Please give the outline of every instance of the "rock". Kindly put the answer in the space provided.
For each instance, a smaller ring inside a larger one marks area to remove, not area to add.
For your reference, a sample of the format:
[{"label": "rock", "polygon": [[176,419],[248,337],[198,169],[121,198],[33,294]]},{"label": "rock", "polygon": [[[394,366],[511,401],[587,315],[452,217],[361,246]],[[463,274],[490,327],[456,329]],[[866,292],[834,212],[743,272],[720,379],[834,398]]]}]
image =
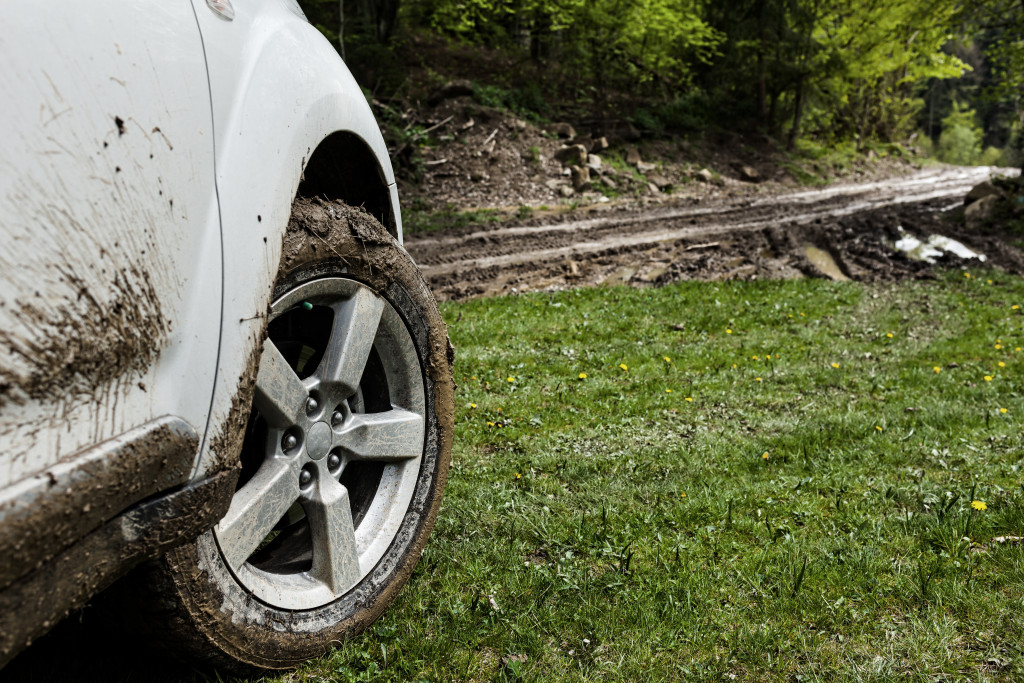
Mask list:
[{"label": "rock", "polygon": [[635,166],[639,164],[642,160],[639,151],[636,147],[631,147],[627,150],[626,159],[627,164]]},{"label": "rock", "polygon": [[587,157],[587,161],[586,163],[587,167],[593,171],[599,171],[602,166],[602,160],[598,155],[594,154],[589,154]]},{"label": "rock", "polygon": [[740,168],[740,179],[747,182],[760,182],[760,175],[758,171],[752,167],[745,165]]},{"label": "rock", "polygon": [[596,154],[604,151],[608,149],[609,145],[608,139],[605,137],[599,137],[593,141],[590,147],[590,152]]},{"label": "rock", "polygon": [[474,182],[479,182],[489,180],[489,175],[481,171],[473,171],[470,176],[471,180]]},{"label": "rock", "polygon": [[637,162],[636,167],[639,172],[645,175],[652,172],[656,170],[657,166],[654,164],[647,163],[642,161],[638,163]]},{"label": "rock", "polygon": [[579,192],[589,189],[591,184],[590,171],[587,167],[574,166],[572,169],[572,183],[575,190]]},{"label": "rock", "polygon": [[555,123],[548,126],[547,131],[552,134],[556,135],[561,138],[568,139],[572,139],[576,137],[576,131],[570,124],[563,122],[559,123]]},{"label": "rock", "polygon": [[641,133],[634,125],[629,122],[619,122],[612,125],[608,131],[609,137],[616,139],[624,140],[628,142],[635,142],[641,140]]},{"label": "rock", "polygon": [[649,182],[647,185],[648,190],[653,194],[660,194],[661,192],[658,186],[653,182]]},{"label": "rock", "polygon": [[464,96],[470,96],[474,94],[474,89],[471,83],[467,80],[456,80],[449,82],[431,93],[427,99],[427,104],[433,107],[437,106],[446,100]]},{"label": "rock", "polygon": [[553,191],[557,191],[559,187],[564,186],[564,181],[557,179],[550,179],[545,182],[546,187],[547,187]]},{"label": "rock", "polygon": [[516,118],[511,121],[511,124],[514,129],[519,131],[523,131],[526,129],[527,125],[526,121]]},{"label": "rock", "polygon": [[964,200],[964,205],[968,206],[980,200],[990,196],[996,196],[1000,198],[1004,197],[1004,193],[990,181],[984,181],[973,188],[966,196]]},{"label": "rock", "polygon": [[606,176],[602,178],[602,183],[608,188],[614,190],[618,189],[618,184],[610,177]]},{"label": "rock", "polygon": [[650,182],[654,184],[658,189],[663,191],[673,188],[674,182],[663,176],[657,175],[650,177]]},{"label": "rock", "polygon": [[964,215],[967,226],[972,229],[980,227],[986,222],[992,218],[1001,201],[1000,195],[987,195],[971,203],[966,209]]},{"label": "rock", "polygon": [[558,149],[553,156],[559,161],[566,165],[571,165],[575,164],[582,165],[586,165],[588,155],[585,147],[581,145],[571,145]]},{"label": "rock", "polygon": [[694,177],[700,182],[709,183],[709,184],[714,182],[714,175],[711,171],[706,168],[702,168],[701,170],[696,173]]},{"label": "rock", "polygon": [[574,192],[573,188],[567,185],[562,185],[559,189],[560,194],[564,197],[568,198],[573,196]]}]

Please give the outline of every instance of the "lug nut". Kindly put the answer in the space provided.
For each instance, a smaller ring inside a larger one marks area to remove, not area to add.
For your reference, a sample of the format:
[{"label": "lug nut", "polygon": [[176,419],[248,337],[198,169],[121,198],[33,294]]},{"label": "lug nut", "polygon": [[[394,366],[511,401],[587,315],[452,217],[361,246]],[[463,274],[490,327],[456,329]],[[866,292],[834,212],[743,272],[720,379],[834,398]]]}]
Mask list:
[{"label": "lug nut", "polygon": [[306,399],[305,408],[308,413],[313,413],[317,411],[319,407],[319,405],[316,399],[312,397]]},{"label": "lug nut", "polygon": [[344,415],[341,410],[336,410],[332,416],[332,422],[333,426],[340,426],[344,421]]},{"label": "lug nut", "polygon": [[288,434],[283,438],[282,443],[283,449],[286,451],[292,450],[298,446],[298,440],[296,436],[292,434]]},{"label": "lug nut", "polygon": [[300,474],[299,480],[300,482],[300,486],[304,487],[308,485],[312,481],[313,475],[309,470],[303,469]]},{"label": "lug nut", "polygon": [[336,454],[332,453],[328,459],[328,465],[329,469],[333,470],[337,469],[340,465],[341,461],[340,457]]}]

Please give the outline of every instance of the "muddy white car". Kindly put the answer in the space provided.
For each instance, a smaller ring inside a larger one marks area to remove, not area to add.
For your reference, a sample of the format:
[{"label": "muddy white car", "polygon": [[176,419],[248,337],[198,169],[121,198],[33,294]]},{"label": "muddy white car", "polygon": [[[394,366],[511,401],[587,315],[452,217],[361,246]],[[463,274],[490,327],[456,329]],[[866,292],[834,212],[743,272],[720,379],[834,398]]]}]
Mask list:
[{"label": "muddy white car", "polygon": [[154,0],[59,2],[0,4],[0,165],[0,664],[131,568],[137,623],[169,646],[235,670],[289,668],[372,624],[409,577],[431,530],[446,480],[452,432],[451,348],[433,297],[404,249],[395,179],[383,140],[365,98],[332,47],[306,21],[294,0]]}]

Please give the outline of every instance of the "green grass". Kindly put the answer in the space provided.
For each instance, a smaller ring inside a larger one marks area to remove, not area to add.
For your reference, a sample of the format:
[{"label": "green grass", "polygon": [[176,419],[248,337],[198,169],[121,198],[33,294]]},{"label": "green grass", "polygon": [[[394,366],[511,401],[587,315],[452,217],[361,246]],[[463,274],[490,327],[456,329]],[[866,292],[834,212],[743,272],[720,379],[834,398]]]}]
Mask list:
[{"label": "green grass", "polygon": [[[660,289],[603,288],[482,300],[443,306],[457,350],[457,426],[450,482],[436,531],[409,585],[379,623],[332,654],[276,681],[711,680],[1019,680],[1024,673],[1024,559],[1019,545],[993,543],[993,536],[1024,535],[1024,397],[1024,316],[1024,280],[1006,274],[949,272],[937,281],[874,285],[812,281],[680,284]],[[972,500],[984,501],[987,511],[972,511]]]}]

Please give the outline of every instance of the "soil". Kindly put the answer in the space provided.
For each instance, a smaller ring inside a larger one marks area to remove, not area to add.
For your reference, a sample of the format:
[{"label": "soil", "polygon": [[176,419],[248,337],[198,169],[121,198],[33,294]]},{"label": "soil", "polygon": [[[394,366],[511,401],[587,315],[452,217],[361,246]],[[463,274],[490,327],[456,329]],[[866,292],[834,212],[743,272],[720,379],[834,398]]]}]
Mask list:
[{"label": "soil", "polygon": [[453,300],[510,293],[604,284],[656,286],[680,280],[744,280],[815,277],[869,281],[932,277],[937,267],[980,267],[979,259],[962,259],[947,253],[934,264],[913,259],[894,248],[902,231],[925,239],[934,233],[954,238],[987,258],[984,264],[1024,274],[1024,254],[1000,236],[965,230],[960,207],[971,187],[988,178],[993,169],[937,167],[906,176],[806,190],[758,194],[689,196],[653,205],[613,206],[598,204],[575,211],[490,226],[477,226],[433,234],[408,236],[405,245],[424,272],[438,299]]}]

